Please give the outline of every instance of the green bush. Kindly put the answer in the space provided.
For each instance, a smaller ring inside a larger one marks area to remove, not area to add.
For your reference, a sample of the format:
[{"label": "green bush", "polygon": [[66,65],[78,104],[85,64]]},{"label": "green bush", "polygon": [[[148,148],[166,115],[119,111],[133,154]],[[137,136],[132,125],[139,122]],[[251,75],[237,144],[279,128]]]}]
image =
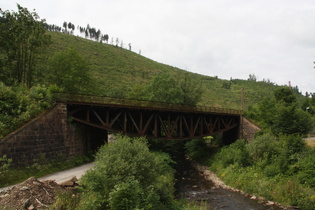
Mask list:
[{"label": "green bush", "polygon": [[315,149],[311,148],[313,149],[310,149],[299,157],[298,159],[297,166],[299,170],[297,176],[300,182],[306,185],[314,188],[315,186]]},{"label": "green bush", "polygon": [[[154,204],[153,208],[160,206],[167,206],[172,205],[174,189],[173,182],[173,169],[168,165],[172,162],[169,155],[150,152],[145,139],[141,138],[134,139],[124,136],[119,136],[115,143],[111,143],[103,146],[96,155],[95,166],[92,170],[90,170],[82,177],[81,182],[83,189],[81,204],[81,209],[102,209],[110,207],[115,209],[120,208],[124,205],[124,209],[129,209],[135,206],[142,208],[146,207],[144,205]],[[117,200],[123,200],[123,204],[119,204]],[[130,200],[131,196],[134,199]],[[139,196],[141,195],[148,195],[146,196]]]},{"label": "green bush", "polygon": [[206,154],[208,150],[207,147],[208,149],[207,145],[203,139],[192,139],[194,140],[187,141],[185,145],[186,152],[190,158],[194,159],[195,160],[199,160],[203,158],[201,157],[205,157],[209,156]]},{"label": "green bush", "polygon": [[228,146],[222,148],[217,157],[219,158],[215,160],[217,160],[221,162],[223,166],[224,167],[228,167],[226,166],[236,164],[243,167],[250,165],[251,163],[250,157],[248,152],[246,148],[246,141],[242,139],[241,139],[239,140],[238,140],[234,143]]},{"label": "green bush", "polygon": [[300,135],[282,135],[284,136],[280,136],[280,141],[282,144],[282,148],[285,149],[286,156],[292,161],[296,161],[296,157],[295,156],[300,153],[301,153],[306,150],[306,143]]},{"label": "green bush", "polygon": [[126,182],[122,182],[115,185],[113,190],[110,192],[109,197],[109,203],[110,209],[115,210],[120,210],[135,209],[139,208],[140,204],[140,199],[141,187],[139,181],[135,180],[127,180]]},{"label": "green bush", "polygon": [[254,162],[257,162],[263,159],[267,159],[267,163],[269,163],[271,160],[272,156],[273,156],[277,153],[275,145],[275,137],[270,134],[264,134],[253,139],[253,141],[249,144],[247,146],[248,151],[250,156]]}]

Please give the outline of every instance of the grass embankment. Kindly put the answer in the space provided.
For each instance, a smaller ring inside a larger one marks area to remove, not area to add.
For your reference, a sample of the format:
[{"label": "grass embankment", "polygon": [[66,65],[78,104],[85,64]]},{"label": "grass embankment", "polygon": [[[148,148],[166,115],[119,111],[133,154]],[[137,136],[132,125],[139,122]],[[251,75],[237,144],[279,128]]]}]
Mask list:
[{"label": "grass embankment", "polygon": [[[47,72],[49,62],[47,62],[55,53],[62,51],[70,47],[76,50],[88,63],[93,83],[94,89],[91,93],[92,95],[109,96],[127,97],[129,92],[135,84],[147,84],[157,73],[166,72],[176,77],[185,71],[175,67],[157,62],[129,50],[107,44],[102,44],[97,42],[74,36],[55,32],[48,32],[52,37],[52,43],[48,51],[42,55],[42,62],[39,63],[38,68],[42,69]],[[206,76],[189,72],[189,76],[199,81],[202,85],[204,91],[200,105],[204,105],[224,108],[241,109],[241,89],[244,88],[246,106],[255,105],[264,97],[273,97],[273,92],[278,86],[274,84],[266,82],[260,82],[236,79],[228,80],[223,80],[216,77]],[[212,69],[209,69],[210,76]]]}]

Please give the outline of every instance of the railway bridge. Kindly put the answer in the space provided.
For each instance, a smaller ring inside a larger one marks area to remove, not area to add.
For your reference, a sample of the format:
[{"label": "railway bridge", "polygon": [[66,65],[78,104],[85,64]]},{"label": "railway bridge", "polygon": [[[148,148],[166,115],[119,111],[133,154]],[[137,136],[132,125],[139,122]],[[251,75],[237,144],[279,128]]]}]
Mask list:
[{"label": "railway bridge", "polygon": [[84,95],[56,94],[55,96],[56,104],[49,110],[0,140],[0,155],[5,155],[18,165],[29,164],[34,160],[44,156],[49,159],[51,159],[62,156],[66,158],[84,154],[97,149],[108,140],[108,132],[119,133],[125,134],[131,136],[144,136],[149,139],[172,140],[186,140],[208,136],[212,136],[222,132],[222,140],[224,144],[228,144],[243,136],[243,122],[242,111],[229,109],[200,106],[192,106],[154,102],[91,96]]},{"label": "railway bridge", "polygon": [[150,139],[173,140],[186,140],[208,136],[212,136],[218,133],[223,133],[225,140],[233,141],[241,136],[240,128],[242,111],[238,110],[200,106],[193,106],[145,101],[130,100],[113,98],[63,94],[57,94],[56,97],[57,102],[61,102],[67,104],[68,116],[74,121],[90,126],[112,132],[116,132],[132,136],[145,136]]}]

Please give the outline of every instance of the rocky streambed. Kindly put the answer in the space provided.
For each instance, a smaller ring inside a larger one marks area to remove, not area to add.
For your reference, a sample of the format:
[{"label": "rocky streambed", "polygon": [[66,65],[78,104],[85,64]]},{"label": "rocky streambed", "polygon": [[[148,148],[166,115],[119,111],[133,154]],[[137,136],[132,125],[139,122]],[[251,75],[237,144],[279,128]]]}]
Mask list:
[{"label": "rocky streambed", "polygon": [[208,167],[204,166],[192,161],[187,158],[181,160],[177,160],[176,173],[176,194],[177,198],[185,198],[188,202],[197,203],[203,203],[203,205],[207,205],[208,209],[212,209],[237,210],[241,209],[244,210],[263,210],[294,209],[298,209],[295,207],[282,207],[278,204],[274,202],[258,197],[254,195],[247,194],[239,190],[231,188],[223,183],[215,174],[208,170]]}]

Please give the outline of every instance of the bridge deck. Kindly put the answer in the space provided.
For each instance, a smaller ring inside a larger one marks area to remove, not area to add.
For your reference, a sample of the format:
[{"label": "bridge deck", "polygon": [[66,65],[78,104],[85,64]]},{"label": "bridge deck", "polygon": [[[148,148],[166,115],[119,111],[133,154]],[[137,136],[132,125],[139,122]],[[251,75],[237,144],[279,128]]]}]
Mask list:
[{"label": "bridge deck", "polygon": [[102,106],[107,105],[113,107],[118,107],[138,109],[156,110],[165,111],[185,112],[194,113],[215,113],[233,115],[242,115],[243,111],[241,110],[223,108],[204,106],[196,106],[177,104],[166,103],[150,101],[144,101],[125,99],[105,97],[85,95],[78,95],[58,93],[54,95],[57,102],[64,102],[68,104],[84,104],[89,105]]}]

